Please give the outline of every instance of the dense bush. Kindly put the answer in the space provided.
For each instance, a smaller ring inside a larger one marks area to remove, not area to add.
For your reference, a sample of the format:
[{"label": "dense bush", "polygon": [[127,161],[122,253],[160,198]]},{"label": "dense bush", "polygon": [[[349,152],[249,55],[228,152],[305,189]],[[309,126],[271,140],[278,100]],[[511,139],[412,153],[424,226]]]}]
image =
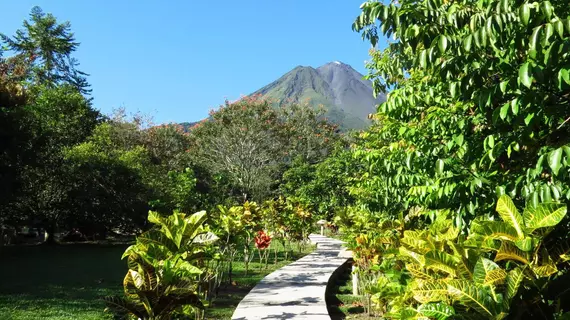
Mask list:
[{"label": "dense bush", "polygon": [[[353,161],[364,168],[353,174],[346,188],[353,198],[353,206],[337,209],[337,223],[341,224],[355,253],[362,293],[370,298],[368,306],[387,318],[486,318],[491,319],[533,317],[551,319],[570,310],[569,299],[562,288],[568,273],[568,240],[566,206],[570,199],[568,138],[569,54],[569,8],[564,1],[426,1],[365,2],[353,27],[374,45],[382,34],[393,39],[385,50],[371,50],[370,77],[377,92],[391,88],[388,100],[378,108],[373,127],[363,132],[352,147]],[[523,215],[516,210],[525,203]]]}]

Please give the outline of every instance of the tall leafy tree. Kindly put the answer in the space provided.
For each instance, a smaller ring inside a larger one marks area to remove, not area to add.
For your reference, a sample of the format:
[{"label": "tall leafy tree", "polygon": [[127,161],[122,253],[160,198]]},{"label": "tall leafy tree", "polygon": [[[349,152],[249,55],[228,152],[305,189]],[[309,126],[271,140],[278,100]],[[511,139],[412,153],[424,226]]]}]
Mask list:
[{"label": "tall leafy tree", "polygon": [[25,107],[26,118],[29,123],[32,134],[26,142],[32,146],[34,154],[33,161],[24,168],[22,179],[23,185],[18,194],[18,199],[11,205],[14,216],[18,216],[25,219],[29,222],[41,223],[49,233],[54,233],[60,219],[72,212],[67,205],[69,201],[69,181],[68,168],[65,164],[64,157],[65,150],[84,141],[91,133],[100,120],[100,113],[93,109],[89,101],[71,85],[62,85],[53,88],[42,86],[31,87],[29,91],[30,96]]},{"label": "tall leafy tree", "polygon": [[0,224],[8,218],[7,206],[14,201],[14,199],[21,187],[22,177],[25,165],[34,159],[34,152],[33,148],[29,142],[34,134],[31,131],[30,120],[24,108],[27,100],[27,96],[20,81],[25,77],[26,70],[28,66],[25,60],[20,57],[3,58],[0,51],[0,171],[0,219]]},{"label": "tall leafy tree", "polygon": [[195,126],[189,131],[194,142],[191,151],[211,173],[224,175],[230,182],[228,193],[240,196],[244,200],[249,199],[262,200],[276,193],[281,176],[294,159],[311,164],[321,161],[330,153],[339,136],[336,127],[323,119],[323,110],[316,110],[300,104],[274,108],[269,101],[256,96],[243,98],[233,103],[228,102],[218,110],[212,113],[209,119]]},{"label": "tall leafy tree", "polygon": [[486,0],[482,1],[404,1],[388,2],[367,1],[362,6],[362,13],[352,26],[374,45],[382,35],[393,39],[386,50],[371,50],[372,60],[368,66],[376,91],[392,88],[388,100],[378,109],[377,123],[366,135],[369,140],[354,152],[369,163],[370,175],[361,181],[362,190],[375,190],[378,207],[396,210],[415,205],[452,209],[458,213],[456,223],[483,212],[490,212],[497,196],[506,193],[520,201],[527,200],[536,205],[539,201],[570,200],[567,160],[570,153],[566,153],[569,134],[570,60],[569,41],[570,37],[569,8],[565,1]]},{"label": "tall leafy tree", "polygon": [[211,118],[191,128],[191,134],[194,140],[192,152],[197,154],[201,161],[212,172],[222,173],[228,177],[233,187],[229,191],[242,197],[244,201],[251,198],[259,200],[267,196],[271,191],[271,187],[277,177],[280,163],[285,156],[284,137],[277,113],[267,101],[258,100],[254,98],[245,98],[232,104],[228,102],[218,110],[211,113]]},{"label": "tall leafy tree", "polygon": [[36,6],[32,9],[29,20],[25,20],[23,24],[23,29],[19,29],[13,37],[0,33],[0,37],[9,49],[28,58],[32,63],[32,68],[30,68],[30,75],[33,81],[39,83],[51,86],[61,83],[67,83],[72,85],[82,93],[86,93],[90,92],[88,83],[86,79],[87,74],[77,69],[79,63],[71,54],[77,50],[79,45],[71,31],[71,26],[69,22],[59,23],[55,17],[49,13],[44,13],[41,8]]}]

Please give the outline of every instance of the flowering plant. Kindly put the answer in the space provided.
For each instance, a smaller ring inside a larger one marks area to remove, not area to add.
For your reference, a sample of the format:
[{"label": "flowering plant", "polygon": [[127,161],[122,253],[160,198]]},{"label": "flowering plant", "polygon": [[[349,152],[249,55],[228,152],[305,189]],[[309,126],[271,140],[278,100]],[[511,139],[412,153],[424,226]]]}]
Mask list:
[{"label": "flowering plant", "polygon": [[256,248],[260,250],[267,249],[269,246],[271,242],[271,236],[263,231],[261,229],[257,234],[254,239]]}]

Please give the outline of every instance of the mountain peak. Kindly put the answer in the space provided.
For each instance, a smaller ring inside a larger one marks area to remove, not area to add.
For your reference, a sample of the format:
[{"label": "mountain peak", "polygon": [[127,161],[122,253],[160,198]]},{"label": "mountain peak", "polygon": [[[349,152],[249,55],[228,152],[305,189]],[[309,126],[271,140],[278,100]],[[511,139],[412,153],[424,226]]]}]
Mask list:
[{"label": "mountain peak", "polygon": [[329,62],[322,66],[320,67],[329,66],[349,66],[347,65],[346,64],[342,62],[337,60],[338,61],[335,61]]},{"label": "mountain peak", "polygon": [[351,66],[339,61],[333,61],[316,68],[305,66],[298,66],[270,84],[253,93],[258,94],[271,98],[279,104],[291,102],[303,102],[310,98],[310,104],[316,106],[320,104],[324,105],[327,110],[326,116],[346,129],[367,127],[369,125],[368,114],[374,113],[377,104],[386,100],[382,95],[374,100],[371,82],[363,79],[363,75],[356,71]]}]

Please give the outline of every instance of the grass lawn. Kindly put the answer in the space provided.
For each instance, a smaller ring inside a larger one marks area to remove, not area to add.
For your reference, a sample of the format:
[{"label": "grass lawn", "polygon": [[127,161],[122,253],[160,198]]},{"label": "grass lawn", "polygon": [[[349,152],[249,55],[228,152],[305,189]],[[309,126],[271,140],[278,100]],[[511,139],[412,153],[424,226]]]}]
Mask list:
[{"label": "grass lawn", "polygon": [[71,244],[54,246],[26,246],[4,247],[0,248],[0,273],[4,279],[0,283],[0,319],[31,319],[112,319],[103,312],[104,304],[100,299],[106,295],[122,294],[122,280],[126,272],[126,262],[119,259],[128,245]]},{"label": "grass lawn", "polygon": [[[27,320],[46,319],[50,320],[73,319],[89,320],[93,319],[113,319],[110,315],[103,312],[105,305],[101,298],[110,295],[123,295],[122,281],[127,269],[126,262],[119,259],[128,245],[74,244],[51,246],[26,246],[0,247],[0,273],[2,277],[0,284],[0,320]],[[312,247],[307,247],[301,254],[297,249],[292,259],[285,261],[284,252],[278,252],[278,264],[274,264],[272,255],[267,269],[260,269],[259,262],[250,263],[250,273],[245,277],[244,262],[234,262],[234,285],[222,285],[218,296],[206,311],[206,319],[230,319],[234,309],[244,296],[267,274],[297,259],[311,251]]]}]

